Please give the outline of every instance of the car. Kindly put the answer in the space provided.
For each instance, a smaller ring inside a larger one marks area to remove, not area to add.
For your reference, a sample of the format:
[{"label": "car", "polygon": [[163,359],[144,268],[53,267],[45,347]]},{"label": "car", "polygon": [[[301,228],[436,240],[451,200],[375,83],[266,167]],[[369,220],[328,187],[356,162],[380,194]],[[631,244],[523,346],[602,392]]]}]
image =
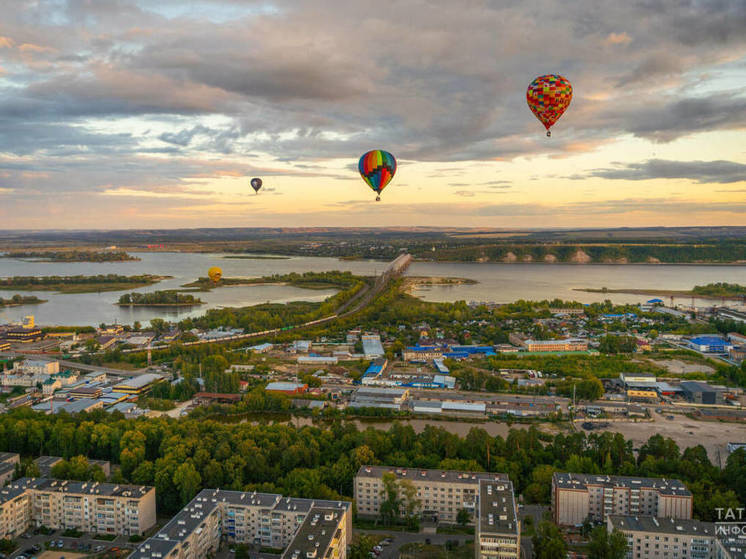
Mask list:
[{"label": "car", "polygon": [[668,420],[674,420],[674,416],[670,415],[665,418]]},{"label": "car", "polygon": [[379,545],[382,546],[386,546],[390,545],[393,541],[391,538],[386,538],[380,542]]},{"label": "car", "polygon": [[373,551],[377,554],[380,554],[383,550],[381,546],[380,545],[376,545],[373,547]]}]

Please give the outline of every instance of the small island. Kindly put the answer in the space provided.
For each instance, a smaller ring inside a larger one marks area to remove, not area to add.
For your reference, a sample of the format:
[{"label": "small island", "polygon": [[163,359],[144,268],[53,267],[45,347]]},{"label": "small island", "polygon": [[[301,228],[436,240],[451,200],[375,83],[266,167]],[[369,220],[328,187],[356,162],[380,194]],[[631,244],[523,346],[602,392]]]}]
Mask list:
[{"label": "small island", "polygon": [[183,294],[173,290],[157,291],[150,293],[130,293],[122,295],[118,300],[117,305],[122,306],[145,306],[149,307],[162,306],[172,307],[189,306],[195,306],[205,304],[200,299],[188,294]]},{"label": "small island", "polygon": [[448,277],[435,277],[413,276],[408,276],[404,278],[404,289],[409,292],[413,291],[419,287],[430,286],[448,286],[471,285],[477,284],[479,282],[470,278]]},{"label": "small island", "polygon": [[114,291],[119,291],[144,287],[155,284],[171,276],[144,275],[126,276],[114,274],[87,276],[16,276],[4,278],[0,278],[0,290],[45,291],[55,291],[63,294]]},{"label": "small island", "polygon": [[225,259],[241,259],[264,260],[286,260],[290,259],[290,256],[274,255],[227,255],[222,257]]},{"label": "small island", "polygon": [[17,294],[8,299],[0,298],[0,307],[10,307],[14,306],[31,305],[40,304],[48,302],[35,296],[24,296]]},{"label": "small island", "polygon": [[746,298],[746,286],[722,282],[718,282],[694,287],[690,290],[637,289],[627,288],[618,289],[598,288],[576,288],[575,291],[580,291],[594,293],[617,293],[664,297],[694,297],[706,299],[723,299],[738,300]]},{"label": "small island", "polygon": [[348,272],[330,271],[332,272],[315,272],[280,274],[255,278],[229,278],[223,277],[216,282],[202,276],[197,280],[181,286],[185,288],[196,288],[203,291],[207,291],[217,287],[269,285],[288,285],[308,289],[348,288],[360,280]]},{"label": "small island", "polygon": [[33,259],[44,262],[68,263],[73,262],[115,262],[138,261],[141,259],[132,256],[126,252],[122,251],[62,250],[60,251],[14,251],[2,254],[2,257],[8,258],[27,259]]}]

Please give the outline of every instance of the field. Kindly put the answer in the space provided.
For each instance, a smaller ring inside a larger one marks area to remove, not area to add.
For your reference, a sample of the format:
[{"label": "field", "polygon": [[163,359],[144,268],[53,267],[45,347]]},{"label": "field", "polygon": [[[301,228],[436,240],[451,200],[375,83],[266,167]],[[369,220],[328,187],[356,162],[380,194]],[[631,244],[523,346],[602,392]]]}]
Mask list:
[{"label": "field", "polygon": [[605,431],[619,432],[627,439],[633,441],[634,447],[638,448],[652,436],[657,434],[673,439],[682,451],[686,448],[700,444],[704,446],[713,464],[718,464],[718,454],[724,465],[728,455],[727,448],[727,442],[746,442],[746,424],[702,421],[694,420],[682,415],[674,414],[672,420],[665,419],[670,409],[664,409],[664,415],[653,413],[655,421],[651,422],[611,422]]}]

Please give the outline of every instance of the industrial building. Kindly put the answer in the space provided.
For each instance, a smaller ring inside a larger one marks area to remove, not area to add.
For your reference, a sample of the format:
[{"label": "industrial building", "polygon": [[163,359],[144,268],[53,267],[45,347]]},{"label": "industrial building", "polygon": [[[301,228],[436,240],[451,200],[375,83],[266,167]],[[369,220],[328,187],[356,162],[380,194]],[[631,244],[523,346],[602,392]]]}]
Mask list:
[{"label": "industrial building", "polygon": [[44,336],[41,329],[33,327],[31,328],[19,328],[6,331],[4,335],[6,341],[18,343],[32,343],[41,340]]},{"label": "industrial building", "polygon": [[632,516],[610,515],[607,520],[607,531],[619,530],[626,536],[628,545],[627,557],[635,559],[722,559],[729,556],[726,548],[717,549],[720,547],[715,524],[696,520],[687,520],[650,516]]},{"label": "industrial building", "polygon": [[373,358],[385,356],[385,352],[379,335],[362,335],[361,338],[363,348],[363,352],[366,358]]},{"label": "industrial building", "polygon": [[693,349],[700,352],[722,354],[726,353],[731,346],[729,342],[723,338],[712,336],[700,336],[687,340],[687,344]]},{"label": "industrial building", "polygon": [[303,383],[278,381],[276,382],[271,382],[266,385],[265,390],[271,392],[276,392],[291,395],[305,393],[308,389],[308,385]]},{"label": "industrial building", "polygon": [[552,491],[551,495],[553,518],[558,525],[580,525],[587,519],[598,522],[603,521],[610,515],[664,516],[680,519],[691,519],[693,507],[692,494],[681,481],[662,478],[647,478],[568,473],[554,473],[552,480]]},{"label": "industrial building", "polygon": [[512,483],[508,481],[500,481],[481,479],[479,483],[479,515],[476,523],[475,540],[475,559],[504,559],[513,558],[517,559],[521,556],[520,549],[520,528]]},{"label": "industrial building", "polygon": [[334,365],[338,363],[338,358],[335,356],[328,356],[311,355],[307,356],[299,356],[297,359],[297,363],[301,365]]},{"label": "industrial building", "polygon": [[412,346],[410,347],[406,347],[402,352],[402,356],[403,360],[411,362],[420,362],[424,363],[436,359],[442,359],[443,355],[447,348],[440,346]]},{"label": "industrial building", "polygon": [[253,544],[285,550],[281,559],[335,558],[344,559],[352,534],[352,508],[350,502],[292,498],[274,494],[205,489],[155,534],[144,542],[130,555],[130,559],[195,559],[214,555],[223,540],[234,544]]},{"label": "industrial building", "polygon": [[350,407],[369,407],[384,408],[396,410],[401,410],[402,406],[409,398],[409,389],[405,388],[385,388],[361,387],[355,391],[349,404]]},{"label": "industrial building", "polygon": [[737,322],[746,323],[746,312],[737,311],[736,309],[721,308],[717,310],[717,314],[718,318],[726,320],[731,320]]},{"label": "industrial building", "polygon": [[152,385],[162,380],[162,376],[157,374],[148,373],[141,375],[132,377],[123,382],[116,385],[112,388],[112,391],[130,395],[141,395],[149,391]]},{"label": "industrial building", "polygon": [[680,387],[686,399],[693,403],[714,405],[719,404],[725,404],[724,396],[726,391],[724,389],[712,386],[706,383],[697,381],[685,381],[680,383]]},{"label": "industrial building", "polygon": [[73,528],[86,532],[101,534],[131,535],[141,535],[154,526],[156,522],[155,488],[151,487],[90,482],[65,481],[42,478],[21,478],[0,490],[0,538],[15,538],[30,528],[44,526],[54,530]]},{"label": "industrial building", "polygon": [[522,344],[528,352],[561,352],[584,351],[588,351],[588,344],[587,340],[568,338],[569,339],[551,340],[534,340],[528,339],[523,341]]}]

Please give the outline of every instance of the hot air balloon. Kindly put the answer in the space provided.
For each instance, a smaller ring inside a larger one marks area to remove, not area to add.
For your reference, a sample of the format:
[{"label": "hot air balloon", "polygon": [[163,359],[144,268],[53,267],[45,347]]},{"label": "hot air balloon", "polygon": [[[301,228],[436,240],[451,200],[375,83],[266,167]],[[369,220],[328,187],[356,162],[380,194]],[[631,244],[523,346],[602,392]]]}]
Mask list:
[{"label": "hot air balloon", "polygon": [[540,122],[544,124],[547,131],[547,136],[551,137],[550,127],[560,118],[570,104],[572,97],[572,86],[568,80],[560,75],[550,74],[537,77],[529,84],[526,95],[528,106]]},{"label": "hot air balloon", "polygon": [[257,194],[260,189],[261,189],[263,182],[261,178],[252,178],[250,182],[251,187],[254,189]]},{"label": "hot air balloon", "polygon": [[392,179],[396,171],[397,165],[396,160],[392,154],[383,150],[372,150],[365,153],[359,160],[359,171],[363,179],[378,195],[376,200],[380,202],[380,195],[382,191]]},{"label": "hot air balloon", "polygon": [[210,280],[214,283],[218,283],[220,280],[222,276],[222,271],[220,267],[214,266],[215,267],[211,267],[208,271],[208,276]]}]

